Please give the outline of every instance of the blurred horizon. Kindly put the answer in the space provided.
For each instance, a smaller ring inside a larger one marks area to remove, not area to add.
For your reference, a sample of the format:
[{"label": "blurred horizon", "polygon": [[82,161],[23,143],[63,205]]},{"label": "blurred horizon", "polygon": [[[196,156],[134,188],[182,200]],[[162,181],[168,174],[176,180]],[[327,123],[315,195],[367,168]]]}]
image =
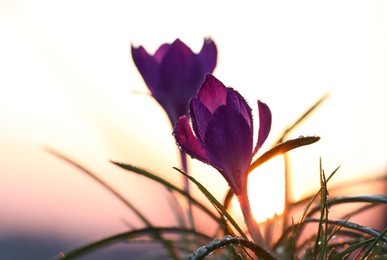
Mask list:
[{"label": "blurred horizon", "polygon": [[[290,152],[293,201],[309,195],[319,187],[319,161],[321,157],[326,174],[341,166],[332,182],[332,186],[359,180],[381,177],[387,175],[387,16],[387,1],[327,1],[321,4],[305,1],[285,2],[262,2],[248,1],[242,5],[213,1],[182,2],[177,0],[128,2],[116,1],[110,3],[69,1],[64,2],[15,0],[0,2],[0,72],[0,179],[0,233],[4,242],[11,234],[45,234],[89,241],[126,230],[128,220],[135,226],[141,223],[133,214],[100,186],[74,168],[43,150],[45,146],[53,148],[88,168],[110,183],[148,214],[152,220],[164,226],[176,222],[167,201],[153,200],[167,195],[163,188],[136,175],[130,175],[111,164],[109,160],[133,164],[159,174],[177,185],[181,183],[180,175],[171,168],[179,165],[178,154],[170,124],[163,110],[151,97],[130,56],[130,44],[143,45],[151,54],[162,44],[179,38],[197,53],[205,37],[211,37],[218,46],[218,61],[214,75],[226,85],[234,88],[246,98],[253,110],[253,117],[257,125],[257,99],[267,103],[272,110],[273,122],[271,133],[260,154],[270,147],[287,127],[324,94],[330,93],[329,98],[291,134],[290,139],[300,136],[315,135],[322,137],[319,142]],[[218,198],[222,199],[228,186],[216,170],[195,160],[189,160],[193,176],[212,191]],[[267,193],[282,188],[281,173],[260,189],[267,188]],[[260,175],[270,175],[271,170],[278,173],[278,165],[261,169]]]}]

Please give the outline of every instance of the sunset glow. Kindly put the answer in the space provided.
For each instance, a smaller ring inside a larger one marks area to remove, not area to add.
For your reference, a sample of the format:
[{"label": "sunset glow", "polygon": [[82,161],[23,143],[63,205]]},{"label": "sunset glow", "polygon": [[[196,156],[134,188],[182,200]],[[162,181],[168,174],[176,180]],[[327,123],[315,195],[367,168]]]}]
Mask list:
[{"label": "sunset glow", "polygon": [[[211,37],[218,47],[218,62],[213,74],[227,86],[239,91],[250,105],[257,134],[259,127],[257,100],[265,101],[272,113],[271,133],[255,158],[264,152],[306,109],[327,92],[331,94],[328,100],[290,134],[289,138],[310,135],[321,136],[320,142],[290,152],[290,199],[294,202],[319,189],[319,157],[328,173],[342,165],[331,186],[351,180],[379,176],[386,173],[387,135],[387,50],[387,1],[330,1],[326,4],[303,1],[258,2],[252,1],[237,5],[231,2],[198,0],[187,8],[180,0],[150,1],[87,2],[31,1],[14,1],[0,1],[0,89],[0,210],[4,215],[0,220],[0,233],[28,231],[34,235],[44,231],[52,236],[97,237],[128,229],[122,220],[136,224],[141,222],[111,195],[77,170],[43,151],[45,145],[63,153],[95,172],[139,206],[154,224],[177,225],[163,188],[138,175],[131,175],[112,165],[109,160],[126,162],[148,170],[178,185],[181,177],[171,168],[180,166],[177,147],[167,115],[151,95],[131,58],[130,45],[143,46],[152,53],[163,43],[170,43],[179,38],[198,53],[206,37]],[[249,197],[254,216],[259,223],[283,211],[285,194],[284,161],[280,155],[253,170],[249,177]],[[207,165],[190,159],[191,172],[208,190],[216,190],[216,197],[222,198],[229,187],[220,174]]]},{"label": "sunset glow", "polygon": [[[280,215],[282,213],[284,206],[285,193],[284,186],[285,188],[284,173],[284,165],[282,157],[278,156],[260,166],[249,175],[249,181],[248,185],[250,202],[254,216],[257,222],[262,222],[274,216],[274,214]],[[233,202],[234,207],[239,208],[238,200],[234,197]]]},{"label": "sunset glow", "polygon": [[250,202],[254,216],[259,223],[274,216],[274,214],[280,215],[282,213],[284,206],[285,192],[284,169],[283,160],[279,155],[254,170],[249,176],[249,194]]}]

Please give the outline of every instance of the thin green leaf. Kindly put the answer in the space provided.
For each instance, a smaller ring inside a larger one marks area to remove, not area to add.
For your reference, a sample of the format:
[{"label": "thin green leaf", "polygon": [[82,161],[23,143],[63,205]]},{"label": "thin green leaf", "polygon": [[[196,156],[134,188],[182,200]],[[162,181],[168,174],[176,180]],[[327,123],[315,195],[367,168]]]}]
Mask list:
[{"label": "thin green leaf", "polygon": [[309,116],[329,97],[330,93],[326,93],[319,99],[307,110],[292,124],[287,128],[284,131],[276,143],[282,143],[284,139],[286,139],[289,134],[295,129],[297,128],[299,124],[300,124]]},{"label": "thin green leaf", "polygon": [[197,180],[180,169],[176,168],[173,168],[185,176],[196,185],[199,189],[208,199],[214,206],[217,211],[229,221],[240,234],[243,237],[247,239],[247,237],[245,234],[236,222],[231,216],[221,203],[200,183]]},{"label": "thin green leaf", "polygon": [[234,195],[233,191],[229,188],[224,199],[223,205],[225,209],[228,209],[230,207],[231,203],[232,200],[235,194]]},{"label": "thin green leaf", "polygon": [[168,189],[167,190],[171,196],[168,198],[167,199],[168,203],[173,211],[174,212],[177,223],[179,223],[179,226],[184,227],[188,226],[187,225],[185,220],[182,206],[175,195],[172,190]]},{"label": "thin green leaf", "polygon": [[161,184],[169,189],[174,190],[190,200],[190,201],[204,212],[212,218],[218,223],[219,223],[220,219],[211,211],[205,206],[194,198],[188,194],[183,190],[174,185],[162,178],[143,169],[127,164],[111,161],[114,164],[128,171],[142,175]]},{"label": "thin green leaf", "polygon": [[[317,193],[316,193],[311,197],[309,202],[304,209],[303,214],[298,224],[293,225],[284,231],[280,238],[278,240],[274,247],[275,248],[279,247],[281,245],[286,241],[288,241],[287,235],[292,231],[291,244],[293,247],[293,249],[289,249],[290,251],[291,257],[293,257],[294,251],[295,242],[297,238],[300,233],[303,226],[305,222],[305,219],[311,206],[321,191],[321,187]],[[328,183],[332,177],[333,177],[340,167],[338,167],[333,171],[327,179]]]},{"label": "thin green leaf", "polygon": [[[334,226],[334,227],[330,235],[329,236],[328,241],[329,241],[342,229],[343,225],[338,225]],[[345,219],[343,223],[347,223],[349,219],[349,217]]]},{"label": "thin green leaf", "polygon": [[118,234],[111,236],[81,247],[66,253],[61,253],[54,259],[63,259],[61,260],[70,259],[74,259],[97,250],[101,249],[114,244],[118,242],[123,242],[127,243],[140,237],[147,236],[154,236],[154,234],[170,234],[187,235],[192,234],[199,238],[209,241],[211,238],[204,234],[193,230],[175,227],[155,228],[156,227],[151,228],[147,228],[139,229],[126,232]]},{"label": "thin green leaf", "polygon": [[[306,218],[308,214],[307,214],[310,209],[310,208],[317,197],[320,194],[321,190],[321,186],[319,190],[316,194],[311,197],[309,202],[305,208],[301,219],[300,222],[301,223],[303,223],[304,219]],[[328,176],[327,183],[333,177],[340,167],[340,166],[333,171],[329,177]],[[319,205],[318,208],[320,208]]]},{"label": "thin green leaf", "polygon": [[[284,130],[282,134],[279,138],[274,144],[277,145],[284,142],[288,137],[289,134],[295,129],[321,105],[328,97],[330,93],[326,93],[320,98],[301,115],[294,123]],[[289,214],[291,206],[290,195],[290,179],[289,160],[287,154],[283,152],[284,162],[285,185],[285,201],[284,205],[283,214],[284,221],[283,222],[282,229],[284,232],[287,226],[288,226],[288,222]]]},{"label": "thin green leaf", "polygon": [[142,221],[143,223],[147,225],[151,225],[150,223],[144,215],[129,201],[110,185],[95,174],[80,164],[49,147],[44,147],[45,150],[51,154],[57,157],[73,166],[78,169],[89,177],[95,181],[111,193],[120,201],[133,211]]},{"label": "thin green leaf", "polygon": [[[379,176],[374,178],[360,179],[353,181],[344,182],[338,185],[337,184],[329,189],[330,191],[331,192],[337,190],[343,189],[344,188],[353,187],[357,185],[363,185],[366,183],[376,182],[385,181],[387,180],[387,175],[382,175],[384,176]],[[296,207],[305,203],[309,201],[313,196],[313,195],[302,198],[303,199],[299,200],[291,204],[292,207]]]},{"label": "thin green leaf", "polygon": [[[306,219],[307,213],[312,204],[317,197],[322,191],[322,187],[320,187],[319,191],[313,197],[307,206],[304,210],[302,217],[300,221],[300,224],[298,225],[294,235],[292,238],[294,241],[293,245],[294,244],[295,246],[295,242],[304,224]],[[332,178],[339,168],[339,167],[335,169],[326,180],[326,183],[328,183],[331,178]],[[322,172],[323,171],[321,162],[321,158],[320,160],[320,172]]]},{"label": "thin green leaf", "polygon": [[[315,242],[314,247],[312,251],[313,259],[316,259],[319,254],[319,259],[325,259],[327,254],[328,232],[328,222],[325,220],[328,220],[328,202],[327,204],[328,194],[327,183],[324,171],[322,167],[322,162],[320,157],[320,206],[319,204],[320,211],[320,215],[318,229]],[[325,223],[325,225],[322,224]]]},{"label": "thin green leaf", "polygon": [[[343,196],[335,197],[328,199],[328,204],[332,207],[333,205],[337,205],[345,203],[372,203],[376,205],[383,204],[387,204],[387,195],[376,194],[374,195],[365,195],[347,196]],[[311,208],[308,214],[308,216],[310,216],[319,210],[319,206],[318,206]]]},{"label": "thin green leaf", "polygon": [[[307,145],[312,144],[316,142],[321,138],[317,136],[308,136],[306,137],[301,137],[287,141],[277,145],[257,158],[249,167],[247,172],[249,173],[262,164],[267,161],[274,157],[285,153],[296,148]],[[223,204],[226,209],[228,208],[231,202],[232,196],[233,198],[233,193],[231,189],[229,189],[227,193]]]},{"label": "thin green leaf", "polygon": [[[129,201],[122,195],[111,186],[96,175],[92,172],[84,167],[80,164],[49,147],[43,147],[46,151],[68,163],[73,166],[77,168],[82,172],[95,181],[116,197],[120,201],[124,204],[136,214],[148,228],[153,228],[153,226],[149,220]],[[178,259],[176,254],[171,246],[168,241],[167,241],[159,234],[155,234],[155,238],[161,241],[161,242],[168,251],[173,259]]]},{"label": "thin green leaf", "polygon": [[372,238],[370,239],[364,240],[357,243],[353,243],[351,244],[346,248],[342,251],[336,254],[330,256],[332,260],[337,260],[346,259],[350,254],[356,250],[365,246],[374,240],[374,238]]},{"label": "thin green leaf", "polygon": [[370,245],[367,250],[363,255],[363,259],[367,259],[368,256],[375,250],[376,250],[378,244],[383,238],[387,233],[387,228],[385,228],[380,234],[379,236],[374,239],[374,240]]},{"label": "thin green leaf", "polygon": [[212,241],[205,246],[200,248],[189,257],[187,258],[190,260],[199,260],[203,259],[218,249],[230,245],[237,245],[248,248],[254,252],[257,257],[267,260],[273,260],[277,259],[268,252],[268,251],[256,244],[244,238],[238,237],[234,237],[226,236],[226,237]]},{"label": "thin green leaf", "polygon": [[[380,236],[381,232],[378,231],[355,223],[344,220],[333,220],[329,219],[331,220],[325,220],[329,223],[327,224],[340,225],[344,228],[346,228],[357,231],[364,234],[369,235],[376,238]],[[319,219],[311,218],[306,218],[304,222],[306,223],[311,222],[319,222]],[[381,239],[382,241],[387,242],[387,238],[386,236],[382,236]]]},{"label": "thin green leaf", "polygon": [[289,140],[285,142],[279,144],[263,154],[252,163],[248,169],[248,173],[252,171],[260,165],[274,157],[285,153],[296,148],[303,146],[312,144],[320,140],[320,137],[316,136],[307,136],[305,137],[301,136],[301,137],[294,139]]}]

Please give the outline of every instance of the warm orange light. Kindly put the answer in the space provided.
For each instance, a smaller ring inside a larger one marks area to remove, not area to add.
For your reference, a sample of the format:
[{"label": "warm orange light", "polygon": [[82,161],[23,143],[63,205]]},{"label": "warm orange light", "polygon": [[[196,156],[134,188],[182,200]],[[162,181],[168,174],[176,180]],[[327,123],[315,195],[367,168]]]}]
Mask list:
[{"label": "warm orange light", "polygon": [[293,188],[292,189],[292,194],[294,202],[296,202],[300,200],[303,194],[302,184],[300,182],[294,181],[292,183]]},{"label": "warm orange light", "polygon": [[284,207],[285,186],[284,175],[284,163],[282,157],[278,156],[260,166],[249,175],[249,180],[248,189],[251,206],[253,214],[257,222],[262,222],[274,216],[274,214],[282,214]]}]

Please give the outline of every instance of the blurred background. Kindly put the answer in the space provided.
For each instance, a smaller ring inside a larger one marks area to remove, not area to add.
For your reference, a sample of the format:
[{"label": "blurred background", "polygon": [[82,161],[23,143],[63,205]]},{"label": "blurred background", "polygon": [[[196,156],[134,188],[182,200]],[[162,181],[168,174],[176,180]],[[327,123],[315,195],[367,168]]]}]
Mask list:
[{"label": "blurred background", "polygon": [[[179,38],[196,52],[200,50],[204,37],[211,37],[218,46],[218,64],[213,74],[227,86],[231,86],[242,94],[253,108],[253,116],[257,119],[257,98],[269,105],[273,115],[272,131],[261,152],[270,147],[284,130],[320,97],[329,92],[328,100],[292,134],[292,139],[301,135],[317,135],[322,138],[318,143],[290,152],[292,179],[292,201],[315,192],[319,185],[319,158],[328,174],[341,165],[331,185],[335,185],[384,176],[387,168],[387,1],[326,1],[322,3],[306,1],[242,1],[238,5],[223,1],[65,1],[46,1],[0,0],[0,259],[48,259],[63,250],[68,250],[103,237],[128,230],[129,226],[140,226],[140,221],[112,195],[78,170],[45,151],[43,147],[50,147],[75,160],[115,187],[144,212],[156,224],[167,226],[176,223],[168,201],[161,199],[166,192],[163,187],[112,166],[109,160],[131,163],[159,174],[177,185],[181,183],[180,175],[171,168],[180,164],[170,124],[163,110],[151,97],[130,56],[130,44],[144,46],[151,54],[162,44]],[[255,208],[268,211],[256,219],[264,219],[282,211],[283,195],[283,172],[281,159],[271,162],[252,174],[250,182]],[[221,200],[228,186],[218,172],[198,161],[190,161],[192,174]],[[357,186],[355,193],[383,193],[386,186],[364,188]],[[261,199],[265,194],[278,199],[274,208],[268,208]],[[126,246],[116,251],[129,250]]]}]

